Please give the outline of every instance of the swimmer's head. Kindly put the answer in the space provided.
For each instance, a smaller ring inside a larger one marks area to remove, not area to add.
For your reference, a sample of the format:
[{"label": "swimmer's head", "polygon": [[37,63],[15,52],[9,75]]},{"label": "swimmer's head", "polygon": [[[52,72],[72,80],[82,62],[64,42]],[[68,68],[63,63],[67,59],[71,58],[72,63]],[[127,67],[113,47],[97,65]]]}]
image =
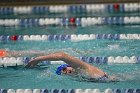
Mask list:
[{"label": "swimmer's head", "polygon": [[61,65],[57,68],[56,73],[57,75],[61,75],[61,73],[66,74],[72,73],[73,69],[70,65],[66,64],[62,64],[64,65]]},{"label": "swimmer's head", "polygon": [[0,57],[6,57],[7,55],[7,51],[5,50],[0,49]]}]

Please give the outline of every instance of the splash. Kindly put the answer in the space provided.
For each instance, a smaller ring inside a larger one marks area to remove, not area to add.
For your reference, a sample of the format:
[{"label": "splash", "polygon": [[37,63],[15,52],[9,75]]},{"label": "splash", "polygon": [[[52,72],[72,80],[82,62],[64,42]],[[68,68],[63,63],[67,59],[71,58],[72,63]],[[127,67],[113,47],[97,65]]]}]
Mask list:
[{"label": "splash", "polygon": [[109,50],[112,50],[117,49],[117,51],[120,47],[121,46],[116,44],[114,45],[108,45]]}]

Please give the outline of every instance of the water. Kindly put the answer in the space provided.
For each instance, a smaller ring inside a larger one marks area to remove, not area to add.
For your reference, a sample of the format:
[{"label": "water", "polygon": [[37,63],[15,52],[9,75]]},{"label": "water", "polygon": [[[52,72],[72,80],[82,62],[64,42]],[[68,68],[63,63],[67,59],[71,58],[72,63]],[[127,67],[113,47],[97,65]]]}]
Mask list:
[{"label": "water", "polygon": [[45,51],[46,53],[46,54],[54,52],[63,51],[68,53],[74,56],[130,56],[139,56],[140,51],[139,49],[140,41],[138,40],[88,40],[86,41],[75,42],[69,41],[25,41],[13,42],[1,43],[1,49],[13,50],[20,51],[34,50]]},{"label": "water", "polygon": [[135,34],[135,33],[139,34],[140,32],[140,26],[138,25],[133,26],[129,25],[121,25],[123,26],[116,25],[112,26],[106,25],[102,25],[100,26],[81,27],[0,27],[0,34],[3,35],[1,34],[6,35],[36,35],[51,34],[111,34],[109,33],[114,34]]},{"label": "water", "polygon": [[[15,88],[13,89],[24,88],[22,89],[29,88],[33,89],[38,88],[36,89],[41,88],[55,89],[53,88],[61,89],[59,88],[69,89],[73,88],[75,89],[79,88],[83,89],[87,89],[91,88],[92,89],[97,88],[101,89],[112,88],[118,88],[122,89],[127,88],[139,88],[140,82],[140,64],[114,64],[110,65],[90,64],[96,66],[100,68],[110,74],[110,75],[115,74],[119,76],[120,82],[111,82],[105,83],[93,82],[79,81],[79,80],[72,77],[66,76],[59,76],[55,74],[55,72],[57,65],[47,65],[44,67],[39,67],[32,69],[25,69],[24,66],[19,67],[5,68],[0,68],[0,88],[4,88],[8,89]],[[63,51],[72,55],[76,57],[85,56],[130,56],[139,56],[140,52],[139,48],[140,44],[140,40],[115,40],[117,41],[111,40],[90,40],[86,41],[75,42],[67,41],[51,41],[53,42],[45,41],[27,41],[0,43],[0,49],[14,50],[18,51],[31,50],[45,51],[47,53],[46,54],[59,51]],[[0,27],[0,35],[30,35],[57,34],[111,34],[136,34],[134,33],[140,34],[140,26],[122,25],[123,26],[117,25],[103,25],[99,26],[95,25],[97,26],[87,27],[33,27]],[[125,14],[113,14],[115,15],[105,14],[101,16],[122,16],[139,15],[139,13],[133,13],[129,14],[127,13]],[[24,16],[20,15],[15,15],[17,16],[6,16],[6,18],[11,18],[32,17],[37,17],[39,16],[31,15]],[[68,14],[64,15],[59,15],[59,17],[67,16],[70,17],[75,15],[66,15]],[[87,15],[76,15],[78,17],[85,16],[89,16]],[[101,15],[97,14],[93,16],[99,16]],[[46,17],[45,15],[41,15],[42,17]],[[50,15],[49,17],[51,16],[55,17],[54,15]],[[3,17],[4,16],[0,16],[2,19]]]},{"label": "water", "polygon": [[65,76],[59,76],[55,74],[56,65],[46,67],[42,67],[31,69],[18,68],[14,68],[0,69],[1,71],[0,76],[1,80],[0,85],[1,88],[12,88],[16,89],[21,88],[26,89],[24,88],[29,88],[33,89],[38,88],[42,89],[43,88],[52,89],[56,88],[57,89],[71,89],[69,88],[77,89],[79,88],[86,89],[90,88],[91,89],[97,88],[102,89],[110,88],[114,89],[117,88],[121,89],[130,88],[139,88],[140,82],[139,74],[140,76],[140,65],[128,65],[124,64],[122,65],[112,65],[98,66],[103,69],[107,72],[111,74],[112,72],[116,74],[120,75],[122,80],[120,82],[116,82],[102,83],[94,82],[78,81],[78,80],[71,77]]},{"label": "water", "polygon": [[[108,65],[92,64],[90,65],[95,65],[110,74],[115,74],[119,76],[120,82],[101,83],[95,82],[78,81],[77,79],[67,76],[59,76],[55,74],[55,72],[57,65],[50,65],[43,67],[39,67],[32,69],[25,69],[24,67],[6,68],[1,68],[0,71],[0,79],[1,77],[0,86],[2,88],[12,88],[16,89],[21,88],[33,88],[31,89],[38,88],[46,88],[51,89],[55,88],[59,89],[62,88],[67,89],[74,88],[80,88],[84,89],[89,88],[97,88],[101,89],[112,88],[121,88],[119,89],[126,88],[139,88],[140,82],[139,83],[140,69],[140,65],[138,64],[118,64]],[[91,41],[72,42],[70,41],[58,42],[56,41],[52,42],[44,41],[40,42],[38,41],[34,42],[30,41],[16,42],[11,42],[4,44],[1,45],[1,48],[5,48],[11,50],[18,50],[16,51],[23,50],[35,50],[46,51],[46,53],[50,53],[59,51],[63,51],[77,57],[80,56],[127,56],[131,56],[136,55],[134,56],[139,56],[140,51],[139,50],[140,41],[136,40],[121,40],[117,41],[103,40],[93,40]],[[31,44],[31,46],[28,45]]]}]

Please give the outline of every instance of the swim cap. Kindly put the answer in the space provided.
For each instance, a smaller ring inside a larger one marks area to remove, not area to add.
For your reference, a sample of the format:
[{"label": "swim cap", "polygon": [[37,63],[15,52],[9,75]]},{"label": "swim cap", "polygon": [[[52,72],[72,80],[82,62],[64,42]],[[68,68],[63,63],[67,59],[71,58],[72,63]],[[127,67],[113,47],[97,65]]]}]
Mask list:
[{"label": "swim cap", "polygon": [[0,57],[4,57],[7,56],[7,52],[5,50],[1,50],[0,48]]},{"label": "swim cap", "polygon": [[61,71],[65,68],[67,67],[71,67],[71,66],[67,64],[63,64],[61,65],[57,68],[56,73],[57,75],[61,75]]}]

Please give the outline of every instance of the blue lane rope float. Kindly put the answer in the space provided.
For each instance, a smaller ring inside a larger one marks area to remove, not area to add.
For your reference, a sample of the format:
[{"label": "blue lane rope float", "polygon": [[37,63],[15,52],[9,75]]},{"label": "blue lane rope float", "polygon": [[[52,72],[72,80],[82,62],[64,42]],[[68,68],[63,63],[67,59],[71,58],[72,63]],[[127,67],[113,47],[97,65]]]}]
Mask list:
[{"label": "blue lane rope float", "polygon": [[136,88],[132,89],[129,88],[125,89],[108,89],[110,88],[102,90],[98,89],[15,89],[17,90],[13,89],[0,89],[0,93],[140,93],[140,89]]},{"label": "blue lane rope float", "polygon": [[0,35],[0,42],[4,42],[15,41],[13,42],[20,41],[73,41],[71,42],[75,41],[73,42],[88,40],[98,40],[102,39],[111,40],[139,40],[140,38],[140,34],[82,34],[84,35],[80,34],[78,35],[72,34],[74,35],[11,35],[13,36],[7,35]]},{"label": "blue lane rope float", "polygon": [[139,12],[140,10],[140,3],[115,3],[111,4],[84,4],[78,5],[80,4],[76,5],[62,5],[46,6],[17,6],[11,7],[13,6],[7,7],[9,6],[4,7],[0,7],[0,13],[1,15],[16,14],[32,14],[30,13],[37,14],[41,14],[58,13],[92,13],[97,12],[102,13],[106,12],[107,13],[115,13],[122,12],[120,13],[131,12]]},{"label": "blue lane rope float", "polygon": [[[82,56],[84,57],[78,57],[79,59],[85,62],[92,64],[92,63],[99,64],[139,64],[140,62],[140,56],[135,56],[129,57],[125,56],[121,57],[122,56],[112,57],[113,56],[107,57],[88,57]],[[3,57],[1,58],[0,59],[0,67],[15,66],[21,65],[25,65],[29,63],[28,62],[32,59],[34,58],[28,57]],[[40,63],[40,65],[44,65],[57,64],[63,64],[66,62],[60,61],[42,61],[44,62]]]}]

